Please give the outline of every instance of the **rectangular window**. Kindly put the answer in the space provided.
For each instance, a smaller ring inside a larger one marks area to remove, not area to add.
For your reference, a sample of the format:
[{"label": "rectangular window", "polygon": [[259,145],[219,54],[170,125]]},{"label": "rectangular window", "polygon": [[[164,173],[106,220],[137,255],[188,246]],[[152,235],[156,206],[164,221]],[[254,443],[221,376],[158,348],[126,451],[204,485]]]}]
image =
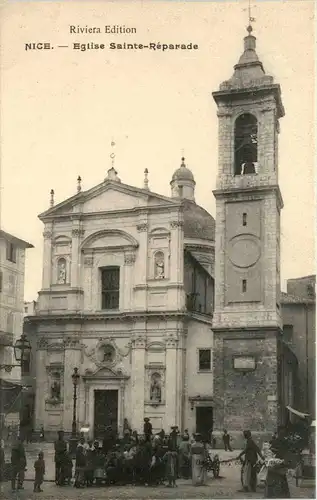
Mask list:
[{"label": "rectangular window", "polygon": [[243,213],[243,226],[247,226],[247,214],[245,213]]},{"label": "rectangular window", "polygon": [[7,242],[6,253],[6,259],[11,262],[16,263],[16,247],[11,242]]},{"label": "rectangular window", "polygon": [[210,371],[211,369],[211,350],[209,349],[199,349],[199,371]]},{"label": "rectangular window", "polygon": [[247,280],[242,280],[242,291],[244,294],[247,290]]},{"label": "rectangular window", "polygon": [[107,310],[112,309],[119,309],[119,304],[120,272],[120,268],[114,266],[101,269],[101,282],[102,304],[102,308]]}]

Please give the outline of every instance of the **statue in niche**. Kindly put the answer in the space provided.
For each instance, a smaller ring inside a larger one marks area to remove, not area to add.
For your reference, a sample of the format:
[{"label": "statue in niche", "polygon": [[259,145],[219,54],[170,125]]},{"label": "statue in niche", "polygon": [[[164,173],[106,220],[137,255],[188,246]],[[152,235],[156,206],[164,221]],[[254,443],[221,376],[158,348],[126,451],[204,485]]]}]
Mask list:
[{"label": "statue in niche", "polygon": [[61,392],[60,382],[56,380],[52,383],[51,388],[51,400],[58,401],[60,400]]},{"label": "statue in niche", "polygon": [[150,396],[150,400],[154,402],[161,402],[161,376],[156,373],[152,375],[151,379]]},{"label": "statue in niche", "polygon": [[58,264],[58,270],[57,274],[58,276],[57,283],[60,284],[65,284],[66,282],[66,263],[65,259],[59,259]]},{"label": "statue in niche", "polygon": [[164,256],[163,252],[157,252],[155,255],[155,279],[164,279],[165,277],[164,260]]}]

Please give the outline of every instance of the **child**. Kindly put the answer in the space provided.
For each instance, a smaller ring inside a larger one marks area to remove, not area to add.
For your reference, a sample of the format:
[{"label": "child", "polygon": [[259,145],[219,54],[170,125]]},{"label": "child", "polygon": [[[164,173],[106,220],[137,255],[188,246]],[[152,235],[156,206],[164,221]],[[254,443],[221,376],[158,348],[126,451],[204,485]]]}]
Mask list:
[{"label": "child", "polygon": [[44,479],[45,471],[45,465],[44,456],[43,452],[40,452],[37,459],[34,464],[35,473],[34,488],[34,492],[40,492],[44,491],[39,487],[42,485]]}]

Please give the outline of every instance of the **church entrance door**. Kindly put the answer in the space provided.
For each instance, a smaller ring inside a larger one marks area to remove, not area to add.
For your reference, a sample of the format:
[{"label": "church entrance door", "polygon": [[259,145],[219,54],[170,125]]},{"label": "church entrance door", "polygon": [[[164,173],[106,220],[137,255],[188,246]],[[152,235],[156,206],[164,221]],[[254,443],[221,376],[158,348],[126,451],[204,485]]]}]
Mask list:
[{"label": "church entrance door", "polygon": [[94,435],[95,439],[99,439],[104,437],[104,431],[106,427],[111,426],[114,432],[117,432],[118,428],[118,390],[94,390]]},{"label": "church entrance door", "polygon": [[210,441],[210,435],[213,429],[213,407],[206,406],[206,407],[202,406],[198,406],[196,409],[196,432],[202,434],[203,438]]}]

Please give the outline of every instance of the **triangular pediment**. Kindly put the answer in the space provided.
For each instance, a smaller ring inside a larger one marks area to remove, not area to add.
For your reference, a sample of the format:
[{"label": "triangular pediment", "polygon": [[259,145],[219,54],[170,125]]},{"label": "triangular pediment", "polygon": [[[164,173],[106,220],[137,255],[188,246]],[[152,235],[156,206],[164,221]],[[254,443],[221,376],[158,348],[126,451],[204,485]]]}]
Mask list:
[{"label": "triangular pediment", "polygon": [[98,370],[86,370],[85,375],[84,373],[84,378],[88,380],[89,379],[125,379],[130,377],[124,373],[121,369],[116,369],[109,367],[100,367],[96,369]]},{"label": "triangular pediment", "polygon": [[62,215],[71,214],[79,212],[84,213],[107,212],[124,210],[132,210],[140,207],[164,205],[168,205],[173,206],[179,204],[176,200],[142,189],[131,186],[115,181],[106,181],[87,191],[79,193],[44,212],[39,215],[40,219]]}]

